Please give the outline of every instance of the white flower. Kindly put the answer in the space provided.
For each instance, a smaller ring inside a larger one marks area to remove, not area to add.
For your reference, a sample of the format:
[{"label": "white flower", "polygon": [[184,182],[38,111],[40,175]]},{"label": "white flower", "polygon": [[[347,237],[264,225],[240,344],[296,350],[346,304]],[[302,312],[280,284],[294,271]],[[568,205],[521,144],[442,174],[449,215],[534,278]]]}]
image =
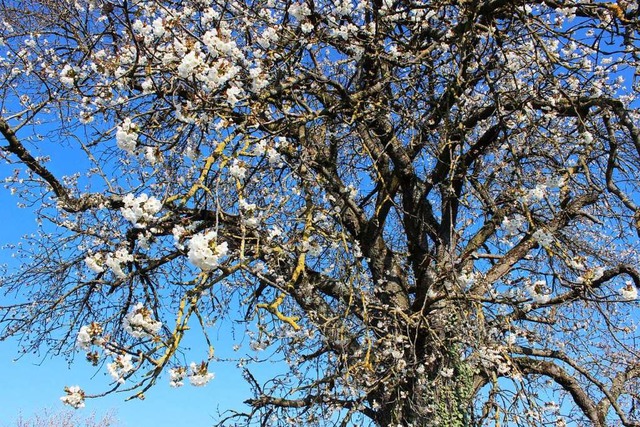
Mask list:
[{"label": "white flower", "polygon": [[186,233],[186,229],[182,226],[180,225],[176,225],[172,230],[173,240],[174,238],[174,244],[178,249],[182,250],[184,249],[184,245],[180,243],[180,242],[182,238]]},{"label": "white flower", "polygon": [[288,13],[299,21],[302,21],[306,17],[310,15],[311,11],[306,3],[299,3],[293,2],[288,9]]},{"label": "white flower", "polygon": [[256,156],[261,156],[265,154],[267,148],[266,145],[266,141],[262,140],[256,144],[253,148],[252,153]]},{"label": "white flower", "polygon": [[394,349],[391,352],[391,356],[395,359],[400,359],[403,357],[403,353],[400,350]]},{"label": "white flower", "polygon": [[154,215],[158,213],[162,208],[162,202],[154,197],[150,197],[143,193],[140,196],[136,197],[132,194],[127,194],[122,200],[125,206],[120,209],[122,216],[138,228],[144,228],[146,223],[154,219]]},{"label": "white flower", "polygon": [[85,257],[84,261],[88,268],[95,273],[100,273],[104,272],[104,267],[102,267],[103,261],[103,257],[101,253],[98,253],[91,256]]},{"label": "white flower", "polygon": [[577,278],[577,283],[590,283],[601,278],[605,272],[605,268],[601,266],[594,268],[588,270],[581,276]]},{"label": "white flower", "polygon": [[553,236],[549,233],[543,230],[543,229],[539,229],[531,236],[543,246],[545,247],[549,247],[553,242]]},{"label": "white flower", "polygon": [[84,350],[90,351],[91,345],[99,345],[103,342],[100,336],[103,330],[101,325],[97,322],[93,322],[89,325],[82,326],[78,334],[76,341],[76,346]]},{"label": "white flower", "polygon": [[170,386],[173,387],[179,387],[185,384],[184,383],[183,381],[186,375],[186,368],[184,367],[178,367],[176,368],[172,368],[169,370],[170,380]]},{"label": "white flower", "polygon": [[154,197],[150,197],[144,202],[143,206],[143,210],[145,214],[150,215],[148,216],[154,215],[159,212],[162,208],[162,204],[159,200]]},{"label": "white flower", "polygon": [[239,201],[239,205],[240,209],[246,212],[250,212],[255,210],[256,209],[256,205],[252,203],[247,203],[244,199],[240,199]]},{"label": "white flower", "polygon": [[235,86],[233,86],[226,90],[227,100],[227,101],[231,107],[235,106],[238,103],[239,99],[243,94],[243,90]]},{"label": "white flower", "polygon": [[619,289],[619,293],[624,301],[632,301],[637,299],[638,297],[638,293],[637,289],[631,281],[627,281],[624,288]]},{"label": "white flower", "polygon": [[163,36],[165,33],[164,23],[162,18],[159,17],[154,20],[152,24],[153,26],[153,32],[154,36],[159,37]]},{"label": "white flower", "polygon": [[83,326],[80,330],[77,337],[76,341],[76,345],[80,348],[84,350],[89,350],[91,345],[92,339],[87,330],[88,328],[87,326]]},{"label": "white flower", "polygon": [[228,245],[226,241],[219,244],[214,243],[217,239],[217,234],[214,230],[206,233],[197,234],[192,237],[189,244],[188,258],[190,262],[204,271],[209,271],[218,267],[222,258],[226,256],[228,252]]},{"label": "white flower", "polygon": [[248,228],[257,228],[260,223],[260,218],[255,216],[251,217],[244,217],[242,221],[244,225]]},{"label": "white flower", "polygon": [[106,259],[104,264],[111,269],[115,276],[119,278],[124,278],[128,275],[122,270],[122,265],[134,260],[133,255],[129,254],[126,248],[119,248],[115,253],[111,253],[107,255]]},{"label": "white flower", "polygon": [[73,87],[75,80],[76,71],[73,67],[68,64],[63,67],[63,68],[60,73],[60,80],[65,86],[69,87]]},{"label": "white flower", "polygon": [[214,374],[207,371],[207,366],[204,362],[197,366],[193,361],[190,365],[190,369],[189,380],[192,385],[198,387],[206,385],[210,381],[216,376]]},{"label": "white flower", "polygon": [[282,161],[282,156],[275,149],[271,148],[269,148],[267,152],[267,154],[269,165],[277,167],[281,167],[283,162]]},{"label": "white flower", "polygon": [[180,65],[178,66],[177,70],[180,77],[186,78],[190,77],[198,66],[202,64],[202,60],[198,57],[195,51],[191,51],[186,55],[183,58]]},{"label": "white flower", "polygon": [[591,145],[593,141],[593,136],[590,132],[586,131],[581,134],[581,136],[583,141],[585,145]]},{"label": "white flower", "polygon": [[84,401],[85,395],[84,391],[78,386],[71,386],[64,389],[66,396],[62,396],[60,399],[64,404],[69,405],[76,409],[84,407],[85,405]]},{"label": "white flower", "polygon": [[477,354],[480,360],[480,362],[485,368],[490,369],[496,369],[499,374],[504,374],[510,371],[510,362],[503,357],[499,349],[495,349],[486,347],[480,347]]},{"label": "white flower", "polygon": [[162,152],[157,148],[155,147],[146,147],[145,150],[145,158],[149,163],[149,164],[153,166],[160,162],[164,161],[163,160]]},{"label": "white flower", "polygon": [[591,271],[593,271],[592,276],[592,280],[596,280],[600,279],[604,275],[605,269],[604,267],[600,266],[595,268]]},{"label": "white flower", "polygon": [[254,92],[258,92],[269,84],[268,77],[259,66],[249,70],[249,74],[252,80],[251,87]]},{"label": "white flower", "polygon": [[107,365],[107,369],[109,373],[118,383],[123,384],[125,381],[124,377],[130,372],[133,371],[134,367],[132,361],[131,362],[132,356],[129,354],[125,354],[123,355],[118,355],[113,362]]},{"label": "white flower", "polygon": [[458,279],[463,287],[463,288],[467,289],[471,287],[475,284],[477,276],[475,272],[469,272],[467,273],[463,273],[458,276]]},{"label": "white flower", "polygon": [[515,235],[519,233],[521,228],[526,224],[526,218],[519,214],[515,214],[512,219],[504,218],[501,225],[504,229],[507,234],[511,235]]},{"label": "white flower", "polygon": [[143,91],[143,93],[148,94],[152,93],[154,89],[154,83],[153,79],[149,78],[147,78],[142,82],[141,87]]},{"label": "white flower", "polygon": [[268,49],[274,42],[278,41],[279,37],[278,29],[273,26],[268,26],[257,39],[258,44],[263,48]]},{"label": "white flower", "polygon": [[120,126],[117,126],[116,136],[116,140],[118,147],[126,151],[130,154],[133,154],[135,149],[137,145],[137,141],[138,135],[136,131],[137,129],[136,125],[132,122],[130,118],[126,118]]},{"label": "white flower", "polygon": [[442,368],[440,372],[441,376],[446,377],[444,378],[449,378],[453,377],[454,372],[453,368]]},{"label": "white flower", "polygon": [[154,337],[162,327],[162,322],[151,319],[151,312],[140,303],[138,303],[131,312],[126,315],[123,321],[123,326],[126,332],[134,337],[139,338]]},{"label": "white flower", "polygon": [[536,202],[541,200],[545,197],[547,188],[547,186],[543,184],[539,184],[533,189],[529,190],[527,197],[528,200],[532,202]]},{"label": "white flower", "polygon": [[536,303],[540,304],[544,304],[548,302],[551,298],[548,293],[548,289],[546,285],[546,281],[540,280],[535,282],[531,285],[527,286],[527,290],[530,295]]},{"label": "white flower", "polygon": [[244,179],[246,174],[246,170],[240,163],[240,162],[236,159],[230,167],[229,170],[230,175],[235,178],[240,179]]}]

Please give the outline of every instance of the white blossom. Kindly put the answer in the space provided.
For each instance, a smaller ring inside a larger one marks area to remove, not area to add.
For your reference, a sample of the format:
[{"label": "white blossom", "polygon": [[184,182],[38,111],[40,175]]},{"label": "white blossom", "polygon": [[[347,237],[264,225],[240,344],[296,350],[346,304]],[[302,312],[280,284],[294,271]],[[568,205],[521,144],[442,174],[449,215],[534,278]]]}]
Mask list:
[{"label": "white blossom", "polygon": [[226,90],[227,100],[227,101],[231,107],[235,106],[239,101],[239,99],[243,94],[243,90],[237,87],[238,86],[233,86]]},{"label": "white blossom", "polygon": [[125,383],[125,376],[130,372],[134,370],[134,367],[132,361],[132,356],[129,354],[117,355],[112,363],[107,364],[107,370],[114,380],[121,384]]},{"label": "white blossom", "polygon": [[123,199],[124,206],[120,210],[123,217],[139,228],[144,228],[145,224],[146,223],[154,219],[154,215],[158,213],[162,208],[162,202],[154,197],[150,197],[143,192],[140,196],[136,197],[132,194],[127,194]]},{"label": "white blossom", "polygon": [[214,230],[209,232],[197,234],[193,236],[189,242],[188,247],[189,247],[188,256],[189,261],[197,267],[205,271],[209,271],[217,268],[222,260],[228,253],[228,245],[226,241],[219,244],[216,243],[217,239],[217,234]]},{"label": "white blossom", "polygon": [[454,371],[454,369],[452,368],[442,368],[440,372],[441,376],[446,378],[450,378],[453,377]]},{"label": "white blossom", "polygon": [[123,320],[123,327],[125,331],[134,337],[139,338],[149,338],[157,335],[162,326],[162,322],[153,319],[149,310],[144,307],[142,303],[138,303],[131,312],[128,313]]},{"label": "white blossom", "polygon": [[502,352],[500,348],[481,347],[478,350],[477,354],[479,358],[481,365],[488,369],[492,370],[495,368],[499,375],[503,375],[507,373],[511,370],[511,366],[509,361],[502,356]]},{"label": "white blossom", "polygon": [[261,139],[253,148],[252,153],[256,156],[260,156],[264,155],[267,149],[266,141],[262,140]]},{"label": "white blossom", "polygon": [[584,132],[583,132],[581,136],[583,141],[585,145],[591,145],[593,142],[593,136],[590,132],[586,131]]},{"label": "white blossom", "polygon": [[120,126],[117,126],[116,137],[117,146],[132,155],[137,145],[137,137],[138,139],[137,129],[136,125],[132,122],[130,118],[126,118]]},{"label": "white blossom", "polygon": [[632,301],[637,299],[638,297],[638,291],[637,289],[631,281],[627,281],[624,288],[619,289],[619,293],[624,301]]},{"label": "white blossom", "polygon": [[239,179],[244,179],[246,174],[246,169],[242,165],[236,158],[232,164],[229,169],[229,172],[232,177]]},{"label": "white blossom", "polygon": [[83,390],[78,386],[72,386],[70,387],[65,387],[64,391],[65,391],[66,395],[61,397],[60,400],[65,404],[71,406],[76,409],[81,408],[85,406],[84,400],[85,398],[85,394]]},{"label": "white blossom", "polygon": [[259,66],[249,69],[249,75],[252,80],[251,88],[254,92],[258,92],[269,84],[268,77]]},{"label": "white blossom", "polygon": [[77,72],[75,68],[68,64],[63,67],[63,68],[60,73],[60,80],[65,86],[69,87],[73,87],[75,80],[75,76]]},{"label": "white blossom", "polygon": [[550,247],[554,240],[553,241],[553,236],[549,233],[542,229],[538,229],[533,233],[532,237],[541,245],[545,247]]},{"label": "white blossom", "polygon": [[543,184],[537,184],[536,187],[528,191],[527,198],[528,200],[532,202],[536,202],[541,200],[545,197],[547,188],[547,186]]},{"label": "white blossom", "polygon": [[526,218],[522,215],[516,214],[511,218],[504,218],[502,222],[501,226],[507,234],[511,235],[515,235],[521,232],[522,228],[526,225]]},{"label": "white blossom", "polygon": [[307,4],[303,3],[293,2],[288,9],[288,13],[296,19],[296,20],[301,21],[311,14],[311,12]]},{"label": "white blossom", "polygon": [[169,370],[170,380],[170,387],[180,387],[184,385],[183,381],[186,375],[186,367],[178,367],[176,368],[172,368]]},{"label": "white blossom", "polygon": [[77,336],[76,341],[76,346],[83,350],[89,351],[92,345],[101,345],[103,341],[101,336],[103,329],[99,323],[94,322],[89,325],[82,326]]},{"label": "white blossom", "polygon": [[177,225],[173,227],[172,231],[172,235],[174,240],[174,244],[177,248],[181,250],[184,249],[184,245],[181,242],[182,237],[186,234],[186,228],[180,225]]},{"label": "white blossom", "polygon": [[270,147],[267,151],[267,155],[268,161],[271,166],[280,167],[281,167],[283,163],[282,160],[282,156],[275,149],[271,148]]},{"label": "white blossom", "polygon": [[548,289],[546,285],[546,281],[542,280],[539,280],[530,285],[526,287],[529,294],[537,304],[544,304],[548,302],[551,298]]},{"label": "white blossom", "polygon": [[194,72],[202,63],[202,61],[194,50],[188,53],[188,54],[184,56],[177,70],[180,77],[187,78],[191,76]]},{"label": "white blossom", "polygon": [[163,160],[162,152],[158,149],[154,147],[146,147],[144,152],[145,156],[145,158],[149,163],[149,164],[153,166],[157,164],[162,162]]},{"label": "white blossom", "polygon": [[110,268],[114,275],[119,278],[124,278],[128,275],[123,271],[123,266],[130,262],[134,261],[133,255],[128,252],[126,248],[119,248],[115,253],[111,253],[106,256],[105,265]]},{"label": "white blossom", "polygon": [[605,272],[605,268],[601,266],[589,269],[583,273],[583,275],[577,278],[577,283],[590,283],[601,278]]},{"label": "white blossom", "polygon": [[206,364],[202,363],[198,365],[193,361],[190,365],[190,372],[188,377],[190,382],[193,386],[200,387],[205,385],[216,376],[212,373],[208,372]]},{"label": "white blossom", "polygon": [[100,252],[90,256],[85,257],[84,261],[88,268],[95,273],[101,273],[105,271],[103,265],[104,261],[103,256]]}]

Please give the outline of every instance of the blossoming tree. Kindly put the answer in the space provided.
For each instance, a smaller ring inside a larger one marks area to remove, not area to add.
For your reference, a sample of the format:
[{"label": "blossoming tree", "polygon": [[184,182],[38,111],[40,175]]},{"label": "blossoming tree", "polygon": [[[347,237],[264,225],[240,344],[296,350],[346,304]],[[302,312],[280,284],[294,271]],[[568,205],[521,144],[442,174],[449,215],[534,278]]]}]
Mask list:
[{"label": "blossoming tree", "polygon": [[[7,184],[42,221],[42,233],[17,249],[30,261],[0,282],[12,302],[1,307],[2,337],[21,335],[27,346],[85,353],[91,363],[105,363],[117,389],[139,398],[161,378],[172,385],[205,385],[213,376],[217,359],[210,324],[221,320],[244,326],[253,351],[265,350],[287,362],[289,373],[259,382],[248,359],[243,360],[245,377],[254,393],[242,408],[221,417],[222,425],[394,425],[411,426],[532,425],[640,425],[637,312],[640,161],[638,7],[630,4],[585,1],[271,0],[31,0],[3,0],[0,55],[2,156]],[[186,335],[202,335],[201,360],[185,361],[180,357]],[[58,176],[54,164],[72,152],[84,155],[73,176]],[[71,385],[62,400],[79,408],[93,394]]]}]

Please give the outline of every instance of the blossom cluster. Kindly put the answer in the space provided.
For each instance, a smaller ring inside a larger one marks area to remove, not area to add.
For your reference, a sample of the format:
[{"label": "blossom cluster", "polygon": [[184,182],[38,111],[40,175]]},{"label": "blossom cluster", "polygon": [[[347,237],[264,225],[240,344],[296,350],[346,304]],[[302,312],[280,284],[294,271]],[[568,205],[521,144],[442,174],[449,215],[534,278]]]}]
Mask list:
[{"label": "blossom cluster", "polygon": [[533,233],[532,237],[542,246],[546,248],[550,247],[554,241],[553,235],[546,231],[542,229],[538,229]]},{"label": "blossom cluster", "polygon": [[94,272],[98,274],[104,272],[104,266],[103,268],[104,260],[102,253],[97,253],[92,255],[85,257],[84,261],[88,268]]},{"label": "blossom cluster", "polygon": [[[202,362],[199,364],[192,362],[189,367],[188,379],[191,385],[198,387],[204,386],[215,377],[215,374],[209,372],[206,362]],[[184,385],[184,380],[187,375],[187,367],[179,366],[169,370],[170,387],[180,387]]]},{"label": "blossom cluster", "polygon": [[619,293],[624,301],[633,301],[637,299],[638,297],[638,291],[637,289],[631,281],[627,281],[624,287],[620,289],[619,288]]},{"label": "blossom cluster", "polygon": [[60,73],[60,80],[65,86],[69,87],[73,87],[78,70],[67,63],[63,68]]},{"label": "blossom cluster", "polygon": [[64,391],[65,391],[66,395],[61,397],[60,400],[65,404],[71,406],[76,409],[81,408],[85,406],[84,399],[85,401],[85,394],[83,390],[78,386],[72,386],[70,387],[65,387]]},{"label": "blossom cluster", "polygon": [[124,278],[128,275],[123,271],[123,266],[134,260],[133,255],[129,253],[127,249],[123,247],[115,251],[115,253],[108,253],[105,257],[102,253],[98,253],[85,257],[84,261],[89,269],[98,274],[105,271],[105,266],[109,268],[117,278]]},{"label": "blossom cluster", "polygon": [[197,364],[193,361],[190,365],[189,381],[193,386],[200,387],[205,385],[216,376],[213,373],[209,372],[206,363]]},{"label": "blossom cluster", "polygon": [[137,145],[138,134],[136,125],[132,122],[130,118],[126,118],[120,126],[117,126],[116,135],[116,142],[118,147],[131,154],[133,154],[135,149]]},{"label": "blossom cluster", "polygon": [[142,303],[138,303],[131,312],[128,313],[123,320],[123,326],[126,332],[136,338],[149,338],[157,335],[163,324],[159,321],[155,320],[151,317],[151,313]]},{"label": "blossom cluster", "polygon": [[180,387],[185,384],[183,381],[186,375],[186,368],[181,366],[179,367],[169,369],[170,381],[170,387]]},{"label": "blossom cluster", "polygon": [[496,348],[484,347],[485,346],[478,348],[477,354],[480,364],[486,369],[493,370],[495,369],[499,375],[504,375],[510,372],[512,368],[511,362],[503,356],[504,352],[501,347]]},{"label": "blossom cluster", "polygon": [[217,243],[217,234],[214,230],[209,232],[197,234],[192,237],[188,245],[188,259],[193,264],[204,271],[208,271],[216,269],[220,264],[222,260],[228,253],[228,246],[227,242]]},{"label": "blossom cluster", "polygon": [[516,235],[520,233],[527,223],[526,218],[520,214],[516,214],[511,218],[504,218],[501,225],[507,234],[512,235]]},{"label": "blossom cluster", "polygon": [[81,328],[76,339],[76,346],[84,350],[90,350],[92,345],[101,345],[103,341],[101,337],[103,330],[102,326],[96,322],[92,322],[91,324],[83,326]]},{"label": "blossom cluster", "polygon": [[139,228],[144,228],[144,224],[152,220],[157,213],[162,209],[162,203],[154,197],[150,197],[144,193],[137,197],[132,194],[127,194],[123,199],[124,206],[120,210],[123,217]]},{"label": "blossom cluster", "polygon": [[132,362],[132,356],[129,354],[124,354],[122,355],[117,355],[112,363],[107,364],[107,370],[114,380],[121,384],[125,383],[125,376],[129,373],[135,369]]},{"label": "blossom cluster", "polygon": [[105,265],[109,267],[117,278],[125,278],[127,274],[123,271],[122,266],[128,263],[133,261],[133,255],[129,253],[125,248],[119,248],[116,252],[112,254],[108,254],[105,261]]},{"label": "blossom cluster", "polygon": [[548,302],[551,298],[550,291],[547,287],[546,281],[542,280],[539,280],[531,284],[526,287],[527,291],[531,297],[536,303],[540,304],[544,304]]}]

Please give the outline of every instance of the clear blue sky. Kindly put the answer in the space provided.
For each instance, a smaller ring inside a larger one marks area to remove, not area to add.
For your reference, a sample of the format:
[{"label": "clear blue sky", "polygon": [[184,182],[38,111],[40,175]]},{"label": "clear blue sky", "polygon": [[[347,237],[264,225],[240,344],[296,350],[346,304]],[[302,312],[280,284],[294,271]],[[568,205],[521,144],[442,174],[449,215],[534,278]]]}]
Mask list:
[{"label": "clear blue sky", "polygon": [[[219,363],[211,362],[210,369],[217,377],[203,388],[196,388],[189,385],[176,389],[170,387],[166,378],[146,393],[146,401],[134,400],[125,402],[126,394],[115,394],[99,399],[88,400],[80,416],[87,416],[94,412],[99,416],[114,409],[121,426],[132,427],[154,427],[172,425],[207,426],[212,425],[218,409],[242,408],[242,401],[250,397],[248,388],[242,377],[241,371],[232,363]],[[28,355],[14,361],[19,354],[16,340],[0,343],[0,427],[9,426],[21,412],[26,417],[45,408],[55,411],[69,409],[60,402],[64,386],[79,385],[89,393],[98,393],[107,389],[110,378],[105,369],[97,370],[84,361],[84,355],[80,352],[75,363],[70,368],[64,359],[42,356]],[[10,242],[17,243],[21,235],[35,231],[36,225],[34,216],[26,209],[17,209],[18,198],[10,195],[9,190],[0,187],[0,225],[0,246]],[[11,252],[3,248],[0,252],[0,263],[15,267],[19,261],[11,257]],[[0,160],[0,181],[12,173],[13,168]],[[78,165],[73,161],[64,158],[67,153],[58,152],[67,165]],[[223,336],[217,347],[226,346]],[[6,302],[0,292],[0,306]]]}]

